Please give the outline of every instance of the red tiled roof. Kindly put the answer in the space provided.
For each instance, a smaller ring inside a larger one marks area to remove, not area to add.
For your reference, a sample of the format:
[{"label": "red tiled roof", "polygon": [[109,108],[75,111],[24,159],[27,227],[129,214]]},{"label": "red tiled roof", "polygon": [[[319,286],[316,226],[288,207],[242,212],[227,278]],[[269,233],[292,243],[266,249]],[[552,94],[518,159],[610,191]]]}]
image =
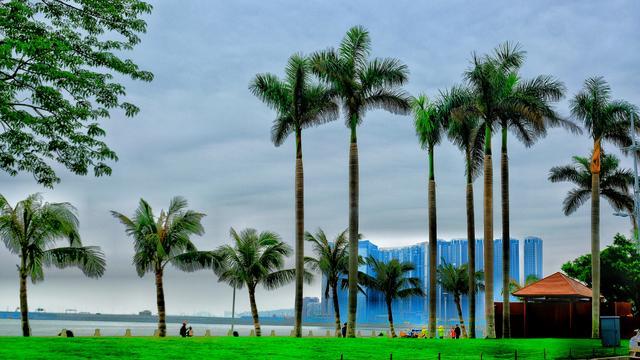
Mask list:
[{"label": "red tiled roof", "polygon": [[518,297],[553,297],[592,298],[592,290],[578,281],[559,272],[557,272],[517,291],[511,294]]}]

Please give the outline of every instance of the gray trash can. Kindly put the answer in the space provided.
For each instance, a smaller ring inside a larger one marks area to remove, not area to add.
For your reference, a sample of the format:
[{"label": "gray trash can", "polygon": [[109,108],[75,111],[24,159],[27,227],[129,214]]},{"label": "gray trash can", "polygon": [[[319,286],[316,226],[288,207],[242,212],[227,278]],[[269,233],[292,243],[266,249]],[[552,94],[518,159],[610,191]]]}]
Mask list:
[{"label": "gray trash can", "polygon": [[615,347],[620,346],[620,320],[619,316],[601,316],[600,320],[601,326],[601,332],[602,346],[607,347]]}]

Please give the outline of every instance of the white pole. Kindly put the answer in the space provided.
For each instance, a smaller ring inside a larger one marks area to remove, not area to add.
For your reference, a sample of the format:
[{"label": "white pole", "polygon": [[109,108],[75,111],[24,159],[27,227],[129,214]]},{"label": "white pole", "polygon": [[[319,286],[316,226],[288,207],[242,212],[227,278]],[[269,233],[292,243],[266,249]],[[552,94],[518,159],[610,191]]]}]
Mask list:
[{"label": "white pole", "polygon": [[[630,119],[632,143],[632,155],[634,163],[634,210],[633,212],[634,216],[635,228],[638,229],[639,221],[640,221],[639,216],[638,200],[639,190],[638,178],[637,157],[636,139],[635,122],[634,116],[633,112],[630,112]],[[636,230],[633,235],[638,244],[638,230]]]}]

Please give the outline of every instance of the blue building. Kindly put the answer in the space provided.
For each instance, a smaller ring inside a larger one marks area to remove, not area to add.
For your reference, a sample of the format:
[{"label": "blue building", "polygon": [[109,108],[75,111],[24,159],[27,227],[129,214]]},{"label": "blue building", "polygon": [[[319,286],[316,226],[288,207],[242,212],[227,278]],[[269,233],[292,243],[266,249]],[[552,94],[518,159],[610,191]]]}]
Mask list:
[{"label": "blue building", "polygon": [[[414,263],[416,269],[409,275],[420,279],[424,290],[428,293],[429,266],[428,261],[428,242],[409,246],[392,248],[380,248],[369,240],[360,240],[359,245],[359,255],[365,258],[371,256],[381,261],[387,262],[392,259],[396,259],[402,262],[406,261]],[[382,323],[387,321],[387,310],[382,295],[370,289],[364,289],[364,293],[358,293],[357,321],[361,323]],[[428,319],[428,298],[414,297],[393,302],[394,319],[397,323],[426,324]],[[437,265],[447,262],[459,266],[468,262],[468,243],[466,239],[455,239],[450,241],[438,240],[437,249]],[[437,302],[437,318],[439,323],[453,324],[458,322],[457,311],[452,294],[448,294],[438,285],[436,290]],[[502,239],[494,240],[494,301],[501,301],[502,281]],[[519,239],[510,239],[511,255],[510,277],[520,281],[520,258]],[[484,292],[478,292],[476,299],[476,319],[478,328],[483,327],[484,317]],[[348,289],[338,289],[338,297],[342,321],[346,322],[348,299]],[[483,248],[483,240],[475,240],[476,255],[475,268],[477,272],[484,268]],[[326,280],[323,278],[322,284],[323,304],[322,308],[326,316],[333,316],[332,298],[324,299]],[[468,318],[468,298],[464,295],[461,300],[461,305],[464,318]],[[375,275],[369,265],[360,265],[359,270],[370,275]],[[536,259],[542,274],[542,259],[540,255]],[[541,255],[542,241],[538,238],[526,238],[538,240]],[[525,244],[525,256],[529,253]]]},{"label": "blue building", "polygon": [[[502,296],[503,286],[502,288],[503,274],[502,270],[503,262],[503,253],[502,249],[503,243],[502,239],[496,239],[494,242],[494,301],[502,301]],[[510,243],[510,280],[513,279],[520,283],[520,268],[519,245],[519,240],[511,238]],[[516,301],[516,297],[510,297],[511,301]]]},{"label": "blue building", "polygon": [[526,281],[526,277],[530,275],[534,275],[540,279],[543,277],[542,262],[543,264],[543,242],[541,238],[529,236],[524,239],[524,278]]}]

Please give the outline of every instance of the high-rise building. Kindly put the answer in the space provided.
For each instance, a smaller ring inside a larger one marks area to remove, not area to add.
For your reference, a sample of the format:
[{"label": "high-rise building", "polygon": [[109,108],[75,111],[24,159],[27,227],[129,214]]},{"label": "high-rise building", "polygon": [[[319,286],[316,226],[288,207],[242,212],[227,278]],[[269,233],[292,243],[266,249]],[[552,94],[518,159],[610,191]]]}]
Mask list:
[{"label": "high-rise building", "polygon": [[[502,301],[502,297],[503,285],[502,287],[503,275],[502,269],[503,263],[503,258],[502,239],[496,239],[494,242],[494,301]],[[512,279],[520,283],[520,268],[519,245],[519,240],[511,238],[510,243],[510,277],[509,281]],[[511,301],[515,301],[516,297],[510,296]]]},{"label": "high-rise building", "polygon": [[[387,262],[392,259],[396,259],[402,262],[411,262],[416,266],[409,276],[416,277],[420,279],[426,294],[428,294],[429,282],[428,242],[403,247],[387,248],[380,248],[369,240],[361,240],[359,244],[359,255],[365,258],[371,256],[381,261]],[[387,321],[387,311],[385,302],[381,294],[370,289],[363,289],[363,293],[358,293],[357,321],[361,323],[379,323]],[[394,301],[392,308],[395,320],[399,323],[426,324],[428,317],[428,298],[413,297],[411,298]],[[445,262],[459,266],[468,262],[467,239],[455,239],[450,241],[438,240],[437,249],[437,266]],[[454,302],[453,295],[446,292],[438,285],[436,289],[437,299],[437,318],[439,323],[453,324],[458,322],[457,308]],[[494,294],[496,302],[502,300],[502,239],[494,240]],[[520,258],[519,239],[510,239],[511,257],[510,277],[519,281],[520,277]],[[337,290],[342,323],[346,321],[348,302],[348,291],[345,287]],[[476,300],[476,319],[478,328],[483,327],[484,317],[484,292],[478,292]],[[333,302],[331,297],[324,299],[326,280],[323,276],[322,285],[322,311],[325,317],[333,316]],[[476,253],[475,270],[480,271],[484,268],[483,247],[483,240],[479,239],[475,243]],[[464,319],[468,319],[468,298],[464,295],[460,301]],[[369,275],[375,275],[371,267],[365,264],[360,266],[359,270]],[[538,237],[539,247],[538,254],[541,254],[542,242]],[[539,255],[540,275],[542,272],[541,255]],[[529,253],[525,246],[525,256]]]},{"label": "high-rise building", "polygon": [[543,277],[543,242],[541,238],[529,236],[524,239],[524,278],[526,281],[526,277],[530,275],[534,275],[540,279]]}]

